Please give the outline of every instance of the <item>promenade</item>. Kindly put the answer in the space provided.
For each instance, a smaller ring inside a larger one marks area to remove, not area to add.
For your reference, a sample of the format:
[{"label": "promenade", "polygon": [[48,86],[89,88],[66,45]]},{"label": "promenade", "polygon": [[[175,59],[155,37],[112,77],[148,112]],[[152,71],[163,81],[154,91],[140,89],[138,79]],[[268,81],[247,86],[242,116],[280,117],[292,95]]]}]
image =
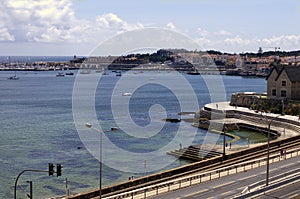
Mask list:
[{"label": "promenade", "polygon": [[[266,121],[265,117],[269,117],[267,118],[271,120],[270,129],[279,133],[276,140],[281,140],[295,136],[299,134],[298,128],[289,128],[281,123],[282,120],[291,121],[292,124],[300,127],[300,122],[297,116],[285,115],[270,113],[260,113],[255,110],[251,110],[248,108],[236,106],[230,106],[228,102],[217,102],[211,103],[205,105],[202,110],[210,108],[211,112],[217,111],[226,112],[234,112],[236,117],[232,118],[232,117],[228,118],[224,116],[220,119],[213,119],[209,121],[211,122],[223,124],[239,124],[241,123],[249,125],[267,129],[268,127],[268,121]],[[250,147],[254,147],[266,144],[265,142],[261,143],[253,143],[249,142],[249,146],[237,145],[233,143],[230,149],[227,149],[227,153],[233,153]],[[223,150],[221,145],[215,147],[216,149]]]},{"label": "promenade", "polygon": [[[266,150],[266,142],[251,144],[250,142],[248,146],[243,145],[233,144],[230,148],[226,146],[226,157],[224,160],[221,155],[185,166],[158,174],[143,177],[128,183],[128,187],[124,190],[117,190],[115,194],[111,193],[105,196],[105,198],[113,199],[120,198],[145,198],[152,197],[159,194],[181,189],[186,187],[220,178],[225,176],[247,171],[251,169],[261,167],[267,165]],[[268,122],[270,125],[270,129],[274,134],[276,139],[272,139],[270,146],[270,163],[277,162],[289,158],[300,155],[300,150],[298,142],[300,138],[300,123],[297,116],[280,115],[270,113],[264,114],[242,107],[230,106],[228,102],[219,102],[205,105],[197,114],[203,114],[209,116],[209,112],[219,115],[208,121],[215,123],[223,124],[245,124],[265,129],[265,134],[268,129]],[[215,145],[213,148],[221,153],[223,150],[223,145]],[[84,198],[88,193],[68,198]],[[285,152],[284,159],[279,152],[283,148]],[[121,187],[126,187],[126,182]],[[223,115],[225,112],[227,117]]]},{"label": "promenade", "polygon": [[[249,177],[245,172],[257,168],[265,167],[267,163],[267,157],[262,157],[249,160],[245,162],[237,163],[233,159],[231,165],[218,169],[205,172],[196,172],[192,174],[169,181],[150,186],[106,198],[112,199],[120,197],[131,198],[164,198],[170,196],[177,198],[184,195],[180,190],[185,190],[193,185],[205,183],[204,185],[211,181],[235,174],[241,173],[245,173],[245,179],[256,176],[255,174]],[[234,112],[236,118],[229,118],[225,117],[220,119],[213,119],[209,122],[224,124],[245,124],[267,129],[268,127],[268,119],[271,124],[269,129],[278,133],[278,137],[270,142],[285,143],[284,140],[298,136],[300,132],[298,117],[294,116],[274,114],[270,113],[266,114],[267,119],[263,119],[262,113],[242,107],[238,107],[230,106],[228,102],[220,102],[218,103],[212,103],[205,105],[202,110],[209,110],[212,112],[230,113]],[[285,154],[283,157],[278,151],[277,143],[276,146],[272,147],[270,159],[270,164],[280,162],[287,159],[298,156],[300,156],[299,147],[285,150]],[[243,146],[236,144],[226,148],[226,155],[234,154],[245,151],[246,149],[251,150],[251,148],[255,148],[266,145],[266,142],[262,143],[249,143],[249,146]],[[224,149],[222,145],[215,145],[214,149],[220,152]],[[241,192],[245,187],[245,185],[240,187],[237,191]],[[203,191],[199,190],[194,193],[198,194],[208,190],[204,189]],[[221,188],[222,184],[213,187],[217,189]],[[234,191],[229,188],[227,194]],[[186,196],[193,196],[193,194],[186,194]],[[261,153],[265,154],[264,149]],[[224,186],[229,184],[227,181]]]},{"label": "promenade", "polygon": [[[246,134],[241,137],[231,131],[240,131],[240,128],[248,129],[254,132],[264,134],[267,138],[269,123],[270,125],[270,140],[276,142],[299,135],[300,130],[298,118],[296,116],[292,116],[268,113],[261,113],[257,111],[242,107],[234,106],[230,106],[228,102],[220,102],[214,103],[206,104],[201,110],[197,112],[195,118],[196,118],[194,126],[201,128],[208,129],[209,132],[213,133],[226,134],[227,137],[233,138],[229,140],[226,139],[226,147],[224,148],[225,143],[221,144],[211,143],[205,141],[201,144],[174,150],[168,153],[177,157],[187,159],[194,161],[200,161],[202,160],[220,156],[224,153],[227,155],[243,151],[250,148],[262,146],[266,144],[266,140],[254,140],[251,138],[251,134]],[[229,129],[225,131],[225,127]]]},{"label": "promenade", "polygon": [[[205,105],[204,107],[210,108],[210,109],[214,110],[235,111],[241,111],[241,112],[257,114],[258,116],[261,114],[256,112],[258,111],[254,110],[250,110],[249,108],[237,106],[231,106],[230,107],[229,102],[213,102],[215,103],[210,103]],[[266,113],[271,117],[275,117],[279,116],[279,118],[282,118],[297,122],[299,122],[299,126],[300,124],[300,122],[298,117],[297,116],[285,115],[270,113]]]}]

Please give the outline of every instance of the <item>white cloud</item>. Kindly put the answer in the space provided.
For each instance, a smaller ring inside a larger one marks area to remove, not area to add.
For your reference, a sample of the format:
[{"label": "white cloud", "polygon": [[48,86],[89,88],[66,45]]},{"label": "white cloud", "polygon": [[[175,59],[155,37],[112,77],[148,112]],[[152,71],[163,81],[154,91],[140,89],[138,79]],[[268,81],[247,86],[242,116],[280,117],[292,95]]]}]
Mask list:
[{"label": "white cloud", "polygon": [[199,37],[207,37],[209,34],[210,33],[206,30],[201,28],[197,28],[197,34],[201,36]]},{"label": "white cloud", "polygon": [[0,41],[13,41],[15,40],[14,36],[9,33],[7,29],[8,28],[2,27],[0,27]]},{"label": "white cloud", "polygon": [[252,40],[246,39],[241,38],[238,34],[237,36],[230,38],[226,38],[224,41],[225,44],[234,45],[244,45],[242,46],[246,45],[248,45],[252,42],[250,41]]},{"label": "white cloud", "polygon": [[281,50],[289,51],[292,50],[299,50],[300,39],[300,35],[285,35],[275,36],[268,38],[252,38],[242,37],[238,35],[224,38],[216,38],[210,35],[206,37],[200,37],[195,39],[197,42],[208,50],[210,49],[214,49],[226,52],[257,52],[259,47],[265,47],[264,51],[273,50],[277,47],[280,47]]},{"label": "white cloud", "polygon": [[124,21],[115,14],[113,13],[107,13],[109,14],[100,15],[96,17],[96,26],[97,26],[102,29],[115,30],[119,33],[124,31],[128,31],[132,30],[139,29],[143,28],[143,25],[140,23],[131,24]]},{"label": "white cloud", "polygon": [[124,22],[116,15],[112,13],[108,13],[110,14],[106,14],[99,16],[96,17],[96,21],[98,24],[100,26],[104,28],[117,28],[124,25],[125,22]]},{"label": "white cloud", "polygon": [[220,30],[216,32],[214,32],[215,35],[226,36],[230,36],[233,34],[231,32],[224,30]]},{"label": "white cloud", "polygon": [[212,41],[209,39],[204,37],[200,37],[200,38],[195,39],[195,41],[200,47],[205,48],[207,49],[205,50],[209,50],[206,48],[208,48],[212,45]]},{"label": "white cloud", "polygon": [[[112,36],[115,34],[127,31],[144,28],[143,24],[136,22],[127,22],[115,13],[108,13],[96,16],[94,20],[90,20],[80,19],[76,17],[72,4],[72,0],[1,0],[0,9],[0,42],[29,43],[46,43],[75,44],[73,45],[84,43],[94,44]],[[296,34],[282,35],[265,38],[254,38],[247,35],[241,36],[235,33],[225,30],[211,31],[201,28],[197,28],[196,31],[186,30],[180,31],[190,33],[199,44],[207,49],[218,49],[224,51],[232,51],[236,52],[249,51],[257,51],[258,47],[262,46],[279,47],[283,50],[292,50],[299,48],[300,40],[300,35]],[[169,29],[178,31],[180,27],[175,26],[172,21],[163,26]]]},{"label": "white cloud", "polygon": [[99,41],[99,34],[118,33],[131,30],[143,28],[143,25],[139,23],[129,23],[123,20],[116,15],[112,13],[97,16],[94,22],[76,18],[72,5],[72,0],[25,0],[3,0],[0,6],[0,41],[33,42],[45,42],[49,43],[54,42],[73,42],[77,43],[82,42],[90,42]]},{"label": "white cloud", "polygon": [[228,46],[235,46],[239,48],[243,48],[245,52],[250,50],[251,48],[256,50],[260,47],[269,47],[268,50],[272,50],[272,48],[278,47],[282,50],[287,50],[285,51],[294,50],[299,50],[300,39],[300,35],[281,35],[279,36],[275,36],[268,38],[261,38],[263,39],[257,38],[243,38],[239,36],[231,37],[232,38],[227,38],[224,40],[224,44]]},{"label": "white cloud", "polygon": [[280,47],[291,46],[295,46],[293,47],[299,46],[300,42],[300,35],[282,35],[280,36],[268,38],[264,38],[260,40],[257,41],[265,46],[273,46]]},{"label": "white cloud", "polygon": [[166,28],[172,30],[176,30],[176,29],[175,25],[171,22],[169,22],[166,26]]},{"label": "white cloud", "polygon": [[45,41],[43,42],[53,41],[53,39],[48,39],[52,36],[47,34],[51,33],[55,33],[56,38],[59,33],[61,38],[62,38],[69,34],[69,30],[72,23],[76,22],[76,19],[74,15],[74,12],[71,6],[72,5],[70,0],[49,0],[45,1],[35,0],[13,0],[15,1],[8,0],[4,0],[0,7],[0,12],[3,13],[0,17],[0,21],[6,20],[5,21],[4,27],[7,27],[8,33],[14,37],[16,41]]}]

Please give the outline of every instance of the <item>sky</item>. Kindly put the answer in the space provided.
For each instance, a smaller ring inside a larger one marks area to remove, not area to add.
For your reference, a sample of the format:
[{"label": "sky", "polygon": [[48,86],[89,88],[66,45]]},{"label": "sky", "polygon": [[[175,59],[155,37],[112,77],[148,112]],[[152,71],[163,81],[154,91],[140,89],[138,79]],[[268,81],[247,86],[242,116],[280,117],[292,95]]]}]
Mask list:
[{"label": "sky", "polygon": [[260,46],[265,51],[273,50],[277,47],[284,51],[300,50],[300,0],[199,0],[111,0],[5,0],[1,0],[0,9],[0,56],[16,55],[31,56],[46,56],[71,55],[86,56],[103,42],[117,35],[130,31],[149,28],[158,28],[169,29],[185,35],[198,43],[202,50],[215,50],[232,53],[251,52],[257,52]]}]

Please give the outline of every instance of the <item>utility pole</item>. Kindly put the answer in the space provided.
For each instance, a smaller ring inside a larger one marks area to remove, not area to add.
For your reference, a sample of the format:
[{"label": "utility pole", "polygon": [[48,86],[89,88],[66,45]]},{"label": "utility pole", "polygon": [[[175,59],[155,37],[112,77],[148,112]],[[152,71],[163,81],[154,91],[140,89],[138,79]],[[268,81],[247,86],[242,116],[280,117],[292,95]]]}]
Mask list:
[{"label": "utility pole", "polygon": [[70,194],[70,190],[68,186],[68,180],[69,179],[65,178],[65,182],[66,194],[68,197]]}]

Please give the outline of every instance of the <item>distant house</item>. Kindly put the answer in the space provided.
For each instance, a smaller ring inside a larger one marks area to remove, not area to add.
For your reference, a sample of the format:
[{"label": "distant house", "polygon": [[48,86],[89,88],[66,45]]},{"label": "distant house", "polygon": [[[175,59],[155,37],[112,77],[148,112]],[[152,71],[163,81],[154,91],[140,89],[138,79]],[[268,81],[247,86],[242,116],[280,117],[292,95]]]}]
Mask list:
[{"label": "distant house", "polygon": [[267,78],[267,94],[268,98],[273,99],[283,99],[300,100],[300,66],[274,66],[270,72],[269,76]]},{"label": "distant house", "polygon": [[249,72],[252,71],[250,72],[255,72],[257,71],[258,63],[255,61],[244,61],[243,66],[242,64],[242,69],[245,73],[245,71]]}]

